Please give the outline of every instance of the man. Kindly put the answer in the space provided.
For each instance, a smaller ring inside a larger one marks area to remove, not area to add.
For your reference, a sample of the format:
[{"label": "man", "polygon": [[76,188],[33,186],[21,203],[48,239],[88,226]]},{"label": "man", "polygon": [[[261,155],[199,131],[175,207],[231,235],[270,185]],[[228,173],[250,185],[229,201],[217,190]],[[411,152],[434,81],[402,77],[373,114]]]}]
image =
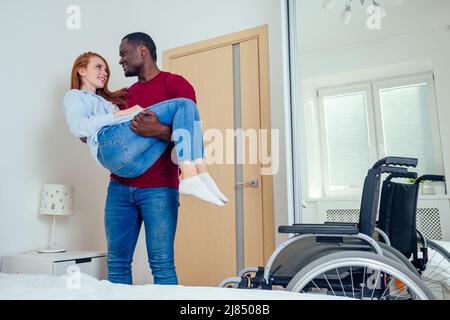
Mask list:
[{"label": "man", "polygon": [[[108,279],[112,282],[119,283],[132,284],[131,264],[142,221],[144,222],[148,257],[155,284],[178,284],[174,261],[174,243],[178,214],[178,166],[171,161],[171,151],[173,144],[171,143],[164,153],[150,169],[139,177],[127,179],[111,174],[105,208],[105,226],[108,249]],[[138,77],[138,81],[128,89],[127,105],[132,106],[137,104],[145,107],[173,98],[187,98],[196,102],[195,92],[192,86],[181,76],[158,70],[156,63],[157,57],[155,44],[150,36],[144,33],[139,32],[129,34],[122,39],[120,46],[120,59],[119,63],[123,68],[126,77]],[[161,124],[152,111],[144,111],[137,115],[131,123],[132,130],[137,134],[144,136],[151,136],[170,141],[171,137],[171,128]]]}]

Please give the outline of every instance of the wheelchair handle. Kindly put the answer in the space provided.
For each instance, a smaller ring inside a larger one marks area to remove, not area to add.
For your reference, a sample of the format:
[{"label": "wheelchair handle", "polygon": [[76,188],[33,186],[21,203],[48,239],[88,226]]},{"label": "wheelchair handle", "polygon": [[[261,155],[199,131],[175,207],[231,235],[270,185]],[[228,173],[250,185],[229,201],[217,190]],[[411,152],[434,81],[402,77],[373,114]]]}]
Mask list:
[{"label": "wheelchair handle", "polygon": [[418,184],[423,181],[430,181],[441,182],[445,182],[445,176],[439,175],[423,175],[417,179],[415,183]]},{"label": "wheelchair handle", "polygon": [[373,166],[372,168],[374,169],[378,169],[380,167],[384,165],[389,166],[393,165],[411,167],[416,167],[418,163],[418,159],[416,158],[396,157],[387,157],[377,161]]},{"label": "wheelchair handle", "polygon": [[377,170],[382,173],[400,174],[407,174],[408,172],[406,168],[398,167],[388,167],[382,166]]},{"label": "wheelchair handle", "polygon": [[417,179],[417,173],[415,172],[407,172],[405,173],[391,173],[386,179],[386,181],[389,181],[393,179],[394,178],[408,178]]}]

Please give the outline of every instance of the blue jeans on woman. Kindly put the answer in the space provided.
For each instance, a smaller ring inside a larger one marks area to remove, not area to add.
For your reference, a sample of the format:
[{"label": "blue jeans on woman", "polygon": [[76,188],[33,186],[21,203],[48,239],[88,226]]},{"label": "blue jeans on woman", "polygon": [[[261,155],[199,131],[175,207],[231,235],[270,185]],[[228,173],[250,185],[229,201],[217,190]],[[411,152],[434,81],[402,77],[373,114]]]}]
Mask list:
[{"label": "blue jeans on woman", "polygon": [[[100,163],[107,169],[120,177],[131,178],[139,176],[148,170],[164,152],[169,142],[153,137],[146,137],[140,136],[133,132],[130,127],[130,121],[102,128],[97,135],[98,141],[98,151],[97,156]],[[162,124],[172,127],[172,139],[175,143],[175,149],[177,153],[178,162],[190,161],[204,157],[203,141],[201,125],[199,113],[197,107],[193,101],[185,98],[178,98],[165,101],[151,106],[147,108],[155,113]]]},{"label": "blue jeans on woman", "polygon": [[132,272],[131,265],[135,248],[142,222],[144,222],[148,262],[152,272],[155,284],[178,284],[174,261],[174,243],[178,214],[178,190],[174,188],[137,188],[124,185],[115,180],[110,180],[105,208],[105,227],[108,250],[108,280],[114,283],[132,284]]}]

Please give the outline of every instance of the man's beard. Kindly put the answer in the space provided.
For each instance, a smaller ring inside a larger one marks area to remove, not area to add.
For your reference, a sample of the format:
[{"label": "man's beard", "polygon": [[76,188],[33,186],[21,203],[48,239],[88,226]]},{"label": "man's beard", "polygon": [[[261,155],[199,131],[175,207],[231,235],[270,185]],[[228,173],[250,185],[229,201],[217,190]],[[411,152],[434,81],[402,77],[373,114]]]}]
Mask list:
[{"label": "man's beard", "polygon": [[137,72],[131,70],[127,70],[124,74],[125,74],[125,77],[134,77],[138,75]]}]

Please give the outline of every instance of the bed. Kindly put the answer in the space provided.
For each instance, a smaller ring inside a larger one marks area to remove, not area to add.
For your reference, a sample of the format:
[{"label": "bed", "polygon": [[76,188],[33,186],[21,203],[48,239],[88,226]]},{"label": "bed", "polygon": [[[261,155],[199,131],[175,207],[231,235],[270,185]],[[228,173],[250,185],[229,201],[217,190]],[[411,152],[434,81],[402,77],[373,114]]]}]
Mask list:
[{"label": "bed", "polygon": [[200,287],[176,285],[132,285],[114,284],[106,280],[99,280],[86,274],[56,276],[23,274],[10,274],[0,273],[0,299],[7,300],[127,300],[131,299],[136,300],[314,300],[347,299],[343,298],[308,294],[301,294],[278,290],[251,290],[213,287]]}]

